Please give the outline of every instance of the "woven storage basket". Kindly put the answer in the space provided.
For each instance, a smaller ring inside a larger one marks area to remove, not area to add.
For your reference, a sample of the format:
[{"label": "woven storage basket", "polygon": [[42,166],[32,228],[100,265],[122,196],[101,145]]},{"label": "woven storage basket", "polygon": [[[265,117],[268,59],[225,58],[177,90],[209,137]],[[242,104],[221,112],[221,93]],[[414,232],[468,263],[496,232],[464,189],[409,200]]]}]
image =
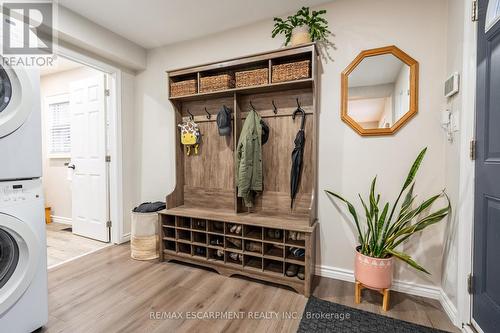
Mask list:
[{"label": "woven storage basket", "polygon": [[131,258],[138,260],[152,260],[159,257],[159,246],[158,223],[158,215],[156,212],[152,213],[138,213],[132,212],[131,235]]},{"label": "woven storage basket", "polygon": [[222,74],[202,77],[200,79],[200,92],[210,92],[229,89],[234,88],[234,76],[230,73],[226,73]]},{"label": "woven storage basket", "polygon": [[272,67],[272,83],[290,81],[302,79],[310,77],[310,60],[306,60],[302,61],[298,61],[274,65]]},{"label": "woven storage basket", "polygon": [[172,82],[170,86],[170,93],[171,97],[176,97],[194,94],[196,93],[196,80],[194,79],[192,80],[188,80],[176,82]]},{"label": "woven storage basket", "polygon": [[259,68],[255,69],[237,72],[235,74],[236,87],[246,87],[253,86],[264,85],[268,83],[268,68]]}]

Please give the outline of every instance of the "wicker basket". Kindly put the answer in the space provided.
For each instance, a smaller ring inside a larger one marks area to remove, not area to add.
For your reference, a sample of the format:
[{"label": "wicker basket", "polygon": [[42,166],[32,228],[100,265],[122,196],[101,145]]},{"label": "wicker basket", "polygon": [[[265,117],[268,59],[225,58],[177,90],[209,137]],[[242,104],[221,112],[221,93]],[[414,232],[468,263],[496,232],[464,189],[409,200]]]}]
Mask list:
[{"label": "wicker basket", "polygon": [[226,73],[222,74],[202,77],[200,79],[200,92],[210,92],[229,89],[234,88],[234,76],[230,73]]},{"label": "wicker basket", "polygon": [[138,260],[152,260],[159,257],[159,248],[158,221],[158,213],[138,213],[132,212],[131,221],[131,258]]},{"label": "wicker basket", "polygon": [[197,83],[195,79],[191,79],[193,80],[188,80],[176,82],[172,82],[170,86],[170,97],[176,97],[194,94],[196,93],[196,87]]},{"label": "wicker basket", "polygon": [[272,67],[272,83],[290,81],[308,78],[310,77],[310,60],[306,60],[302,61],[298,61],[274,65]]},{"label": "wicker basket", "polygon": [[241,87],[245,87],[254,86],[264,85],[268,83],[268,68],[260,68],[256,69],[248,70],[236,72],[235,76],[236,86],[237,88]]}]

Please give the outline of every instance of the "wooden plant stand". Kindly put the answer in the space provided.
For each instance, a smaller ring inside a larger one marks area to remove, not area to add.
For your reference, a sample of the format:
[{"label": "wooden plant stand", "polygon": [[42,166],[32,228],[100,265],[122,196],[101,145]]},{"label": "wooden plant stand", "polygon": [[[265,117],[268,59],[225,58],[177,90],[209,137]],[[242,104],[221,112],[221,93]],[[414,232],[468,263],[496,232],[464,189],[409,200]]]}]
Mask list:
[{"label": "wooden plant stand", "polygon": [[388,311],[389,307],[390,295],[390,290],[386,288],[382,289],[375,289],[364,286],[361,282],[357,281],[355,283],[355,303],[360,305],[361,301],[361,293],[363,289],[369,289],[378,291],[383,297],[383,301],[382,306],[383,311]]}]

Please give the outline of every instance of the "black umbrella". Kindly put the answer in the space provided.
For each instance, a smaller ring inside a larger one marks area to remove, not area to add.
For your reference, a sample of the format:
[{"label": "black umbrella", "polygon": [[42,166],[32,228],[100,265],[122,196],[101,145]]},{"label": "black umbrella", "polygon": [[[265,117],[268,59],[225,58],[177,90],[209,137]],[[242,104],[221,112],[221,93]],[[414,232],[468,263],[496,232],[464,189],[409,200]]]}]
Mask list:
[{"label": "black umbrella", "polygon": [[291,208],[293,208],[293,203],[298,189],[301,173],[304,146],[305,142],[304,124],[306,115],[305,111],[301,107],[297,98],[297,103],[298,107],[294,112],[292,116],[293,121],[295,118],[297,113],[302,113],[302,120],[300,129],[295,138],[294,142],[295,146],[292,152],[291,156],[292,162],[290,180],[290,188],[291,204]]}]

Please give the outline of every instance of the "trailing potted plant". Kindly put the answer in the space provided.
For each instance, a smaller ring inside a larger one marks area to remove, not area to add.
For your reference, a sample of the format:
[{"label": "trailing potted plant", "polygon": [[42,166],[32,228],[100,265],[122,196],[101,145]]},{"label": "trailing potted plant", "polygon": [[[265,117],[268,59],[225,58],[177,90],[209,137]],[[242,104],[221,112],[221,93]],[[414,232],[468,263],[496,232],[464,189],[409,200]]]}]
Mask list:
[{"label": "trailing potted plant", "polygon": [[[355,260],[355,278],[365,286],[375,289],[390,288],[392,283],[393,265],[394,258],[400,259],[419,271],[431,274],[407,254],[399,251],[397,247],[412,236],[426,228],[444,219],[451,211],[451,205],[448,197],[444,191],[425,200],[421,204],[414,208],[414,204],[416,197],[413,193],[415,182],[415,177],[426,152],[426,147],[419,154],[412,166],[397,198],[393,205],[387,203],[380,209],[380,194],[375,194],[376,182],[376,177],[372,180],[369,197],[366,201],[358,194],[365,212],[365,218],[362,223],[353,205],[348,201],[336,193],[326,190],[327,194],[344,202],[353,218],[358,235],[360,245],[356,247]],[[420,215],[429,209],[441,197],[447,198],[447,206],[422,216]],[[404,202],[398,205],[402,197]]]},{"label": "trailing potted plant", "polygon": [[285,19],[275,17],[274,20],[275,24],[272,33],[272,37],[274,38],[279,34],[285,34],[285,45],[289,45],[290,41],[292,45],[297,45],[314,41],[319,41],[326,40],[327,36],[330,32],[328,29],[328,23],[326,19],[320,16],[325,14],[327,10],[310,11],[309,7],[302,7],[295,15],[289,16]]}]

